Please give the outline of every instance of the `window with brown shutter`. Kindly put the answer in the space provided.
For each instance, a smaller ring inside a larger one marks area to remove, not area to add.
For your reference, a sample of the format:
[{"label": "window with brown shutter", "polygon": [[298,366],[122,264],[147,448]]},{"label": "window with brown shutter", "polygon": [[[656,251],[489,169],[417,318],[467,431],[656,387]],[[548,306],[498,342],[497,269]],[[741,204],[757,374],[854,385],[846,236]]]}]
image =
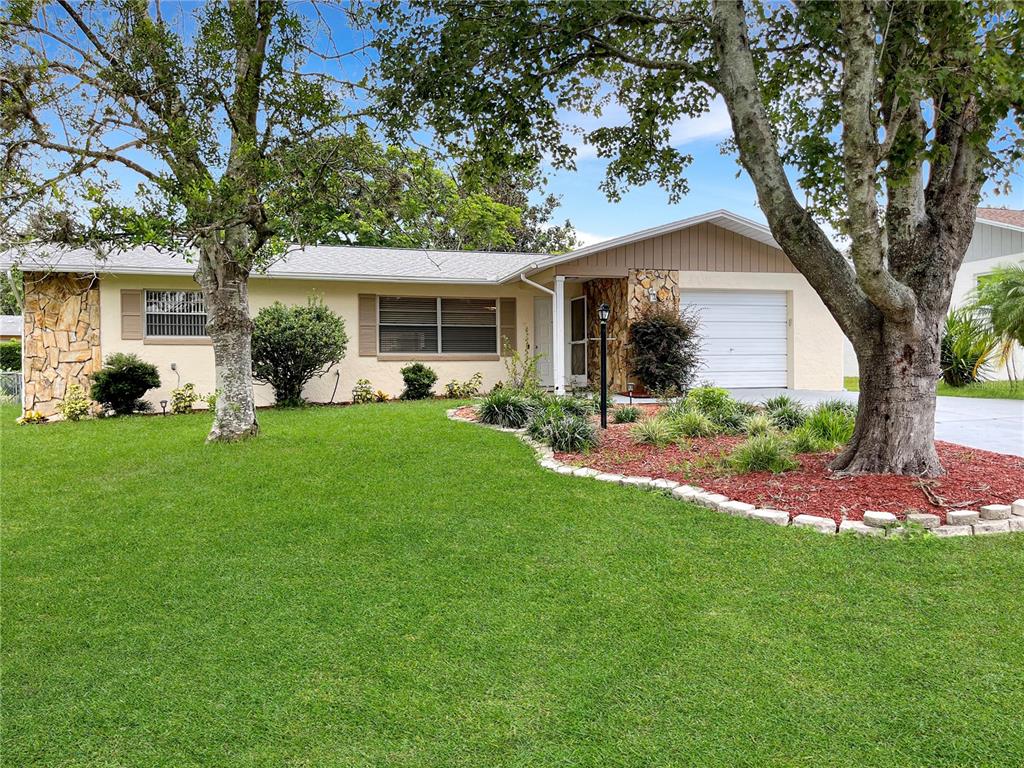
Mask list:
[{"label": "window with brown shutter", "polygon": [[501,298],[500,303],[500,334],[501,338],[500,353],[506,356],[517,350],[517,326],[516,309],[517,303],[515,298]]},{"label": "window with brown shutter", "polygon": [[120,294],[121,304],[121,339],[126,340],[143,340],[143,290],[121,290]]},{"label": "window with brown shutter", "polygon": [[358,294],[359,347],[359,356],[376,356],[377,352],[377,296],[372,294]]}]

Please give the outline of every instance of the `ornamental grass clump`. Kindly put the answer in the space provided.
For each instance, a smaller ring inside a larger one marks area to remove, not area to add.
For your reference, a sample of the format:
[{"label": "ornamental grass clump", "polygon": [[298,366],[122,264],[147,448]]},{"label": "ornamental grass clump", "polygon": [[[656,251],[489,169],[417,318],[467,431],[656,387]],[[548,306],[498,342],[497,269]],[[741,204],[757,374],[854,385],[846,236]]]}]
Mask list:
[{"label": "ornamental grass clump", "polygon": [[718,434],[719,429],[709,417],[700,411],[685,411],[672,418],[679,435],[689,437],[710,437]]},{"label": "ornamental grass clump", "polygon": [[719,432],[734,434],[741,433],[744,419],[757,411],[755,406],[735,400],[725,389],[716,387],[700,387],[690,391],[682,403],[682,410],[689,412],[697,411],[707,416],[717,428]]},{"label": "ornamental grass clump", "polygon": [[591,398],[571,395],[541,395],[541,402],[545,404],[554,404],[560,407],[567,413],[582,416],[588,416],[596,412],[597,406]]},{"label": "ornamental grass clump", "polygon": [[740,473],[763,471],[769,471],[776,474],[798,468],[799,464],[794,458],[788,445],[782,437],[774,433],[756,435],[749,438],[730,453],[726,460],[727,466],[734,471]]},{"label": "ornamental grass clump", "polygon": [[778,429],[776,424],[769,414],[765,413],[755,413],[744,418],[742,422],[742,431],[749,436],[755,436],[775,433]]},{"label": "ornamental grass clump", "polygon": [[667,445],[679,436],[677,429],[671,420],[663,416],[657,416],[635,423],[630,430],[630,435],[636,443],[641,444],[652,445],[659,448]]},{"label": "ornamental grass clump", "polygon": [[640,409],[635,406],[630,406],[621,406],[615,409],[612,414],[612,419],[614,423],[632,423],[637,422],[640,416]]},{"label": "ornamental grass clump", "polygon": [[779,430],[789,431],[798,427],[806,420],[807,410],[801,403],[785,395],[781,395],[766,400],[763,405],[764,411],[771,419]]},{"label": "ornamental grass clump", "polygon": [[544,409],[534,412],[528,427],[528,432],[531,436],[548,444],[555,451],[570,453],[584,453],[596,446],[598,439],[596,427],[588,416],[567,411],[558,403],[549,403]]},{"label": "ornamental grass clump", "polygon": [[846,411],[829,408],[820,405],[811,412],[804,425],[807,430],[821,441],[822,445],[827,445],[829,450],[837,448],[849,442],[853,435],[855,424],[855,417]]},{"label": "ornamental grass clump", "polygon": [[520,390],[504,387],[494,390],[482,398],[477,408],[479,417],[481,422],[498,426],[517,429],[526,426],[536,406],[529,395]]},{"label": "ornamental grass clump", "polygon": [[793,452],[798,454],[821,453],[828,452],[833,449],[833,444],[821,438],[813,428],[805,423],[792,431],[789,435],[789,443]]}]

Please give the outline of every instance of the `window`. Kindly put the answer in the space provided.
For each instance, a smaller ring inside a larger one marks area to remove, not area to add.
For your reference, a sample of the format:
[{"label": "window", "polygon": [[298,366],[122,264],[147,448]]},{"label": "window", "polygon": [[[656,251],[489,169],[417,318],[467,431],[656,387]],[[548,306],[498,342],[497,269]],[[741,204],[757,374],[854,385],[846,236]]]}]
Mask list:
[{"label": "window", "polygon": [[206,335],[206,313],[205,304],[201,291],[152,291],[146,290],[145,295],[145,336],[150,337],[201,337]]},{"label": "window", "polygon": [[496,300],[482,299],[460,299],[380,296],[379,301],[379,352],[385,354],[498,354],[498,329]]}]

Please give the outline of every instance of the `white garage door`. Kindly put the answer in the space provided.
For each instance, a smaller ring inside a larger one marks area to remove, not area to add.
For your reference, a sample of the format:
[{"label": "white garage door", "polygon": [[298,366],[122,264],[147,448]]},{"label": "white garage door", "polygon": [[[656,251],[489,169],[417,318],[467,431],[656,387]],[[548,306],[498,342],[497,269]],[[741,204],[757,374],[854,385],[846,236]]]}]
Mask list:
[{"label": "white garage door", "polygon": [[785,292],[751,291],[682,291],[681,304],[694,308],[699,315],[703,365],[697,380],[728,388],[761,387],[787,387],[788,341],[787,298]]}]

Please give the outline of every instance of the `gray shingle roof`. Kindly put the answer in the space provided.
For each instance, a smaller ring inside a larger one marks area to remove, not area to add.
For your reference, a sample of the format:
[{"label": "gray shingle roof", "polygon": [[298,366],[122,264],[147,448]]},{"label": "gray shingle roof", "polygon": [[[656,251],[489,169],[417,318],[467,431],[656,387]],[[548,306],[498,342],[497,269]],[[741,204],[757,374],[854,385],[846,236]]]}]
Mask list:
[{"label": "gray shingle roof", "polygon": [[[264,274],[276,278],[369,281],[472,283],[491,283],[547,258],[544,254],[450,251],[352,246],[307,246],[294,249],[271,265]],[[112,251],[100,259],[92,249],[66,249],[44,246],[33,250],[0,254],[0,268],[6,268],[17,262],[24,270],[125,274],[165,274],[193,275],[195,266],[180,255],[148,247]]]}]

